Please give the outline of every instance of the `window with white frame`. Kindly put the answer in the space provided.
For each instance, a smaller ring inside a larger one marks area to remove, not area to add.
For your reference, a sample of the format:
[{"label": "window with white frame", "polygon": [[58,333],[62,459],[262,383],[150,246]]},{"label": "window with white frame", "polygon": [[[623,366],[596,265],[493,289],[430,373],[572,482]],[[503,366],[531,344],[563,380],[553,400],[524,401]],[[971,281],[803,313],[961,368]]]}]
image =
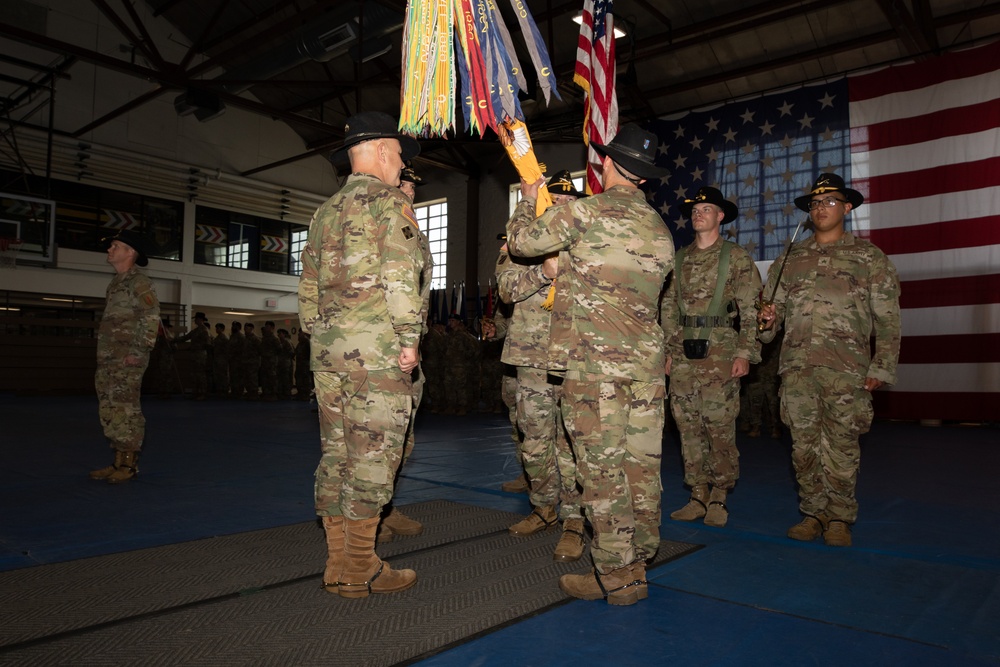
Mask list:
[{"label": "window with white frame", "polygon": [[447,277],[447,250],[448,210],[447,199],[414,205],[414,212],[420,229],[427,237],[431,254],[434,262],[431,289],[445,289]]}]

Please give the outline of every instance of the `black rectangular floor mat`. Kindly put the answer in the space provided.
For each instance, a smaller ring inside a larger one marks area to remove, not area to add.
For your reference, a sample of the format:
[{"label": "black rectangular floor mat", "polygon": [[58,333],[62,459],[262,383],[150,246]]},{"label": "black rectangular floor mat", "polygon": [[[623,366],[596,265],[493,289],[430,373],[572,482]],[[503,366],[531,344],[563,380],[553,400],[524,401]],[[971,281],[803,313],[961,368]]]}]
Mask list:
[{"label": "black rectangular floor mat", "polygon": [[[425,523],[424,534],[379,545],[378,554],[396,566],[416,569],[419,581],[410,591],[352,601],[323,591],[320,585],[325,549],[322,530],[315,522],[0,573],[0,664],[135,665],[392,665],[430,654],[567,601],[557,584],[560,574],[588,569],[589,560],[563,565],[552,560],[557,530],[515,539],[506,531],[517,515],[446,501],[432,501],[406,506],[407,514]],[[664,540],[654,564],[678,558],[700,547]]]}]

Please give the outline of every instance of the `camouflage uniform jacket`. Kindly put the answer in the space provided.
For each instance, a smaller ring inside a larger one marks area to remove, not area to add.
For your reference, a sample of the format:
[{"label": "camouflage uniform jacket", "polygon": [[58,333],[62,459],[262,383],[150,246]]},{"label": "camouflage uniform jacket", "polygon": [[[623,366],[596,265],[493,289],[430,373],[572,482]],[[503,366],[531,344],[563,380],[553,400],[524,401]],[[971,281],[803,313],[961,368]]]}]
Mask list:
[{"label": "camouflage uniform jacket", "polygon": [[208,329],[204,326],[196,323],[190,331],[177,339],[176,342],[181,343],[187,342],[191,350],[195,352],[206,352],[211,345],[211,337]]},{"label": "camouflage uniform jacket", "polygon": [[[537,260],[532,261],[510,256],[508,252],[501,251],[496,264],[495,272],[500,298],[506,303],[514,305],[501,358],[502,362],[512,365],[546,369],[548,365],[548,350],[550,335],[551,312],[542,307],[552,281],[544,276],[541,263]],[[518,205],[514,216],[529,214],[533,219],[533,211]]]},{"label": "camouflage uniform jacket", "polygon": [[274,332],[265,328],[262,331],[260,342],[260,354],[263,360],[273,361],[277,359],[280,349],[280,341]]},{"label": "camouflage uniform jacket", "polygon": [[420,274],[420,297],[421,303],[420,318],[422,335],[427,334],[429,329],[428,322],[431,288],[433,276],[433,257],[429,248],[429,242],[426,236],[423,232],[418,230],[419,238],[419,244],[423,262]]},{"label": "camouflage uniform jacket", "polygon": [[155,344],[160,323],[159,304],[155,291],[148,277],[134,266],[125,272],[114,276],[106,289],[106,303],[98,331],[97,356],[99,362],[131,356],[147,358]]},{"label": "camouflage uniform jacket", "polygon": [[[778,317],[773,329],[759,334],[763,343],[772,340],[783,321],[786,332],[780,355],[779,373],[819,366],[851,374],[861,380],[868,376],[890,385],[895,382],[900,343],[899,281],[895,268],[883,252],[870,242],[847,233],[839,240],[829,244],[818,244],[813,236],[792,247],[774,299]],[[777,271],[771,271],[765,294],[771,293]],[[873,334],[876,340],[873,357],[870,341]]]},{"label": "camouflage uniform jacket", "polygon": [[343,188],[320,207],[314,215],[302,257],[303,270],[299,284],[299,314],[303,329],[312,333],[311,368],[315,371],[383,370],[397,367],[400,348],[417,348],[422,328],[420,281],[423,268],[420,234],[409,201],[402,192],[367,174],[356,173],[349,176]]},{"label": "camouflage uniform jacket", "polygon": [[227,352],[230,363],[237,363],[242,362],[243,348],[245,345],[245,338],[242,331],[234,331],[231,335],[227,348]]},{"label": "camouflage uniform jacket", "polygon": [[[761,288],[759,272],[745,249],[733,243],[731,247],[728,274],[725,279],[722,306],[734,300],[740,312],[731,314],[732,319],[739,317],[739,333],[732,326],[708,328],[710,357],[731,360],[741,357],[755,364],[760,362],[760,344],[756,337],[756,314],[755,301]],[[678,300],[678,284],[680,281],[687,316],[703,315],[707,312],[716,290],[721,251],[725,242],[721,237],[708,248],[700,249],[694,243],[685,248],[680,277],[674,272],[662,304],[662,322],[667,335],[667,354],[675,359],[683,357],[684,330],[680,323]]]},{"label": "camouflage uniform jacket", "polygon": [[[664,334],[658,322],[660,293],[673,265],[674,248],[671,235],[659,215],[646,203],[642,190],[617,185],[600,194],[548,209],[542,216],[528,223],[528,216],[514,215],[508,224],[508,242],[511,253],[526,256],[544,255],[567,249],[568,255],[561,252],[549,352],[549,367],[567,369],[566,378],[578,379],[626,378],[664,385]],[[519,206],[535,206],[535,199],[525,198]]]},{"label": "camouflage uniform jacket", "polygon": [[223,333],[219,333],[212,341],[212,345],[213,357],[216,363],[220,363],[227,358],[228,337]]},{"label": "camouflage uniform jacket", "polygon": [[255,334],[244,334],[243,357],[244,363],[254,364],[259,363],[261,355],[261,339]]}]

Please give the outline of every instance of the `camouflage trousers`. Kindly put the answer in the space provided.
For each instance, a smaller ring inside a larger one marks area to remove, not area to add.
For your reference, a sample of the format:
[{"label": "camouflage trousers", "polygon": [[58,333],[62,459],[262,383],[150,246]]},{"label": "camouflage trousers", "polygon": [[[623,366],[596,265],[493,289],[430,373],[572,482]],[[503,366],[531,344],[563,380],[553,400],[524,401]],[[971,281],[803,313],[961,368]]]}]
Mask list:
[{"label": "camouflage trousers", "polygon": [[148,357],[140,367],[126,367],[121,359],[99,360],[95,377],[95,387],[99,404],[99,417],[105,434],[113,450],[139,452],[143,444],[145,421],[140,404],[140,393],[142,380]]},{"label": "camouflage trousers", "polygon": [[594,563],[599,572],[606,573],[637,561],[653,558],[659,546],[662,441],[665,389],[663,385],[625,380],[606,381],[566,379],[563,385],[562,410],[577,460],[577,471],[583,487],[582,502],[594,532],[591,550]]},{"label": "camouflage trousers", "polygon": [[227,362],[224,360],[214,360],[212,369],[213,375],[214,393],[218,396],[225,397],[229,390],[229,367]]},{"label": "camouflage trousers", "polygon": [[329,372],[319,371],[314,373],[319,414],[322,456],[315,474],[315,508],[318,516],[343,516],[354,521],[378,516],[393,495],[394,479],[403,453],[406,430],[410,420],[413,399],[410,376],[396,369],[377,371]]},{"label": "camouflage trousers", "polygon": [[859,436],[869,430],[873,417],[871,394],[863,388],[863,379],[827,368],[813,367],[806,369],[786,372],[782,377],[781,396],[781,417],[790,429],[793,441],[792,460],[799,488],[800,512],[813,516],[823,513],[830,517],[852,523],[856,520],[858,508],[855,491],[860,462]]},{"label": "camouflage trousers", "polygon": [[245,385],[244,377],[245,373],[242,362],[229,362],[229,379],[231,398],[239,398],[243,396]]},{"label": "camouflage trousers", "polygon": [[416,419],[417,412],[423,396],[424,388],[426,383],[422,368],[418,361],[418,366],[415,372],[411,373],[412,391],[412,414],[407,426],[403,456],[399,467],[402,468],[412,451],[415,444],[414,424]]},{"label": "camouflage trousers", "polygon": [[286,400],[291,397],[292,377],[292,370],[290,361],[279,360],[276,367],[276,379],[277,385],[276,392],[278,399]]},{"label": "camouflage trousers", "polygon": [[307,361],[304,363],[296,363],[295,374],[295,378],[296,396],[301,400],[306,400],[311,392],[313,387],[313,376]]},{"label": "camouflage trousers", "polygon": [[245,389],[247,397],[256,400],[259,394],[260,370],[260,361],[254,361],[252,362],[244,362],[242,367],[243,373],[243,385]]},{"label": "camouflage trousers", "polygon": [[512,440],[519,446],[521,438],[517,423],[516,409],[517,401],[517,383],[516,370],[511,374],[504,374],[501,388],[501,394],[502,400],[507,409],[512,429]]},{"label": "camouflage trousers", "polygon": [[772,379],[757,379],[747,384],[748,404],[747,424],[752,427],[759,427],[763,426],[769,429],[779,426],[780,413],[779,402],[779,383],[776,376]]},{"label": "camouflage trousers", "polygon": [[260,379],[261,393],[262,397],[272,399],[277,396],[277,363],[275,358],[271,357],[262,357],[260,365]]},{"label": "camouflage trousers", "polygon": [[739,476],[739,454],[736,443],[735,423],[739,412],[740,379],[731,377],[733,361],[716,359],[690,360],[682,357],[673,359],[670,380],[670,396],[671,410],[680,434],[685,484],[691,486],[707,484],[723,489],[732,489]]},{"label": "camouflage trousers", "polygon": [[528,367],[517,367],[516,405],[516,422],[522,436],[519,446],[519,450],[530,485],[529,499],[533,507],[539,508],[560,505],[559,514],[561,519],[582,518],[580,503],[580,491],[577,485],[576,460],[566,434],[559,406],[562,387],[549,381],[547,371]]},{"label": "camouflage trousers", "polygon": [[208,386],[208,358],[206,350],[194,351],[192,355],[193,379],[193,387],[195,395],[203,397],[207,394]]}]

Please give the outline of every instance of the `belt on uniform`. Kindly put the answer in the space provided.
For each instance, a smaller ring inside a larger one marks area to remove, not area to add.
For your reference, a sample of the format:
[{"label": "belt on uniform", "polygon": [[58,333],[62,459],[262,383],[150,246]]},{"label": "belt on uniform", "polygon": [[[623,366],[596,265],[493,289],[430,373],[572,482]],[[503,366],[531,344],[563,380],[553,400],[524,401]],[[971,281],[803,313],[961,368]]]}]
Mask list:
[{"label": "belt on uniform", "polygon": [[680,318],[680,323],[682,327],[689,328],[703,328],[707,327],[714,328],[733,328],[733,320],[727,316],[702,316],[684,316]]}]

